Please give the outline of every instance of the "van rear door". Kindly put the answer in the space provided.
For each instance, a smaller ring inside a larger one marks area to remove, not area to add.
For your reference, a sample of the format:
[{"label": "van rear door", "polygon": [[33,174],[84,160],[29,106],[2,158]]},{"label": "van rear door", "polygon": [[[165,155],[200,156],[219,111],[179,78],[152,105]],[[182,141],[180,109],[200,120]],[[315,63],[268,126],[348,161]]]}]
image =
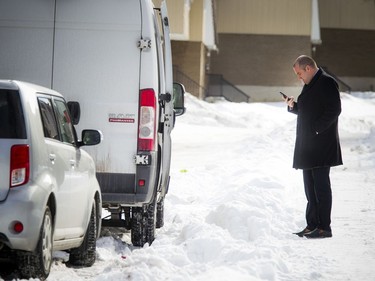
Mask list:
[{"label": "van rear door", "polygon": [[164,127],[162,165],[162,177],[161,181],[162,193],[162,198],[166,194],[168,186],[169,180],[170,169],[171,161],[171,148],[172,144],[170,135],[173,128],[174,121],[173,106],[173,78],[172,59],[172,55],[170,39],[170,30],[167,9],[166,2],[162,0],[161,9],[161,21],[163,29],[164,37],[164,57],[165,65],[164,63],[165,79],[165,88],[166,94],[170,94],[171,98],[170,101],[165,103],[165,110],[164,108],[165,116]]},{"label": "van rear door", "polygon": [[[97,128],[102,131],[104,138],[99,146],[85,148],[95,160],[100,184],[103,192],[116,192],[130,193],[134,190],[117,190],[126,186],[134,188],[134,182],[136,167],[133,158],[137,151],[138,113],[140,58],[140,49],[136,46],[141,34],[141,9],[139,0],[120,1],[116,0],[85,0],[75,1],[73,6],[71,1],[57,0],[53,87],[57,90],[63,92],[68,100],[78,101],[81,105],[82,113],[80,123],[86,128]],[[83,128],[77,125],[78,131]]]}]

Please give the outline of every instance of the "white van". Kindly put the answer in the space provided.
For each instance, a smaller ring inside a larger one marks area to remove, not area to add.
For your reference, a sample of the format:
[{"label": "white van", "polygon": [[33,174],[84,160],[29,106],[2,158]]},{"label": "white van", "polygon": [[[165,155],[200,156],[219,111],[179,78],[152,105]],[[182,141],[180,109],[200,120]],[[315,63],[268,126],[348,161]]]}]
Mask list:
[{"label": "white van", "polygon": [[[132,230],[131,240],[134,245],[141,246],[154,240],[155,228],[163,226],[164,198],[168,191],[171,154],[171,132],[174,126],[176,116],[184,113],[183,97],[184,89],[181,84],[173,84],[171,50],[166,5],[164,0],[159,10],[154,8],[151,0],[80,0],[74,1],[58,0],[54,1],[36,0],[1,0],[0,5],[0,78],[5,79],[18,79],[43,85],[64,93],[67,100],[79,102],[83,113],[77,128],[78,132],[83,128],[97,128],[103,133],[104,138],[100,145],[86,149],[95,160],[98,180],[102,194],[103,207],[108,211],[108,217],[103,219],[103,226],[125,227]],[[74,106],[70,112],[75,115]]]}]

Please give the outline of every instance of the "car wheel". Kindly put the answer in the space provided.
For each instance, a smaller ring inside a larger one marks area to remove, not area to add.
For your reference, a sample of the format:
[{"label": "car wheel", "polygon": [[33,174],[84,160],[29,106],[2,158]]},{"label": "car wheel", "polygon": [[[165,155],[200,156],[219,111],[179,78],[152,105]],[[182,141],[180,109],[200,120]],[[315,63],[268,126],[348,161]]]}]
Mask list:
[{"label": "car wheel", "polygon": [[71,265],[88,267],[93,265],[96,259],[96,250],[97,228],[96,209],[96,205],[94,201],[92,208],[89,224],[87,229],[85,235],[84,239],[81,245],[77,248],[72,249],[70,253],[69,262]]},{"label": "car wheel", "polygon": [[155,238],[156,224],[156,195],[151,203],[144,207],[137,207],[132,209],[132,219],[131,236],[131,240],[133,245],[142,247],[144,244],[148,243],[151,245]]},{"label": "car wheel", "polygon": [[96,240],[97,236],[96,217],[96,206],[95,201],[92,205],[90,220],[89,224],[86,231],[85,236],[81,245],[77,248],[72,249],[70,252],[69,262],[71,265],[82,266],[91,266],[94,264],[96,257]]},{"label": "car wheel", "polygon": [[46,208],[41,228],[38,242],[36,250],[33,252],[27,252],[21,251],[17,252],[17,259],[20,275],[21,273],[22,278],[38,278],[44,281],[49,275],[52,262],[52,251],[53,247],[52,243],[53,239],[53,230],[52,215],[48,206]]}]

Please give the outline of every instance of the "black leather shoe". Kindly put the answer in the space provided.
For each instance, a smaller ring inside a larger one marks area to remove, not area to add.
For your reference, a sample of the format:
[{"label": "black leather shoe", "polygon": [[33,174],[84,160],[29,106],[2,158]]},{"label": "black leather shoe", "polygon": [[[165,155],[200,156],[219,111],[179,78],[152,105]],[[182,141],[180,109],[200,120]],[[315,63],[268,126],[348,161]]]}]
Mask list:
[{"label": "black leather shoe", "polygon": [[316,229],[310,232],[305,233],[303,236],[309,238],[328,238],[332,237],[332,232],[316,228]]},{"label": "black leather shoe", "polygon": [[311,230],[306,227],[306,228],[299,232],[295,233],[293,233],[300,237],[302,237],[307,233],[311,232],[313,230]]}]

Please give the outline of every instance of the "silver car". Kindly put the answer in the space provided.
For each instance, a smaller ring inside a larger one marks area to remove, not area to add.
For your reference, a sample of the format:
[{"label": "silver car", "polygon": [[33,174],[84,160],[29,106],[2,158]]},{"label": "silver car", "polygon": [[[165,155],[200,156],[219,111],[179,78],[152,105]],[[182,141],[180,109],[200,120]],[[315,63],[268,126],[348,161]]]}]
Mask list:
[{"label": "silver car", "polygon": [[69,250],[69,262],[73,265],[90,266],[95,262],[96,252],[96,240],[99,236],[101,224],[101,193],[96,177],[95,165],[92,159],[81,147],[85,145],[95,145],[101,142],[101,133],[96,130],[83,130],[81,141],[77,140],[74,126],[78,121],[80,113],[78,103],[73,103],[68,107],[62,95],[50,89],[22,82],[0,80],[0,260],[8,256],[16,261],[20,277],[46,279],[49,274],[52,261],[52,250]]}]

